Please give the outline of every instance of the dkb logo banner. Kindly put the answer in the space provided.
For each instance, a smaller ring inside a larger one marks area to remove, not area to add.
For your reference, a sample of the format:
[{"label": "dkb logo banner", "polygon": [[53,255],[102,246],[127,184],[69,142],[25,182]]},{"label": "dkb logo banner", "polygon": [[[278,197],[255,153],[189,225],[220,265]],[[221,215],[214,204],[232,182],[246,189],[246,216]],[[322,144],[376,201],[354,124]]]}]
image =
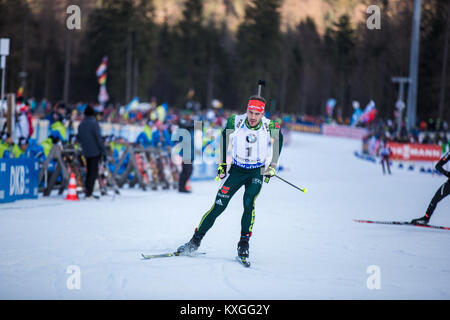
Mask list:
[{"label": "dkb logo banner", "polygon": [[39,161],[33,159],[2,159],[0,162],[0,203],[12,202],[16,200],[37,198],[38,196]]}]

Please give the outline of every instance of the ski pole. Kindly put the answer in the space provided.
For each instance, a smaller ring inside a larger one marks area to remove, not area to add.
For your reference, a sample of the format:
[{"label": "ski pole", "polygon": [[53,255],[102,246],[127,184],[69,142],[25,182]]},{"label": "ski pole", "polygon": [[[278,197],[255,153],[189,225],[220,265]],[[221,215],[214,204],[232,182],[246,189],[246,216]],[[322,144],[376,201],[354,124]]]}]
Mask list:
[{"label": "ski pole", "polygon": [[263,85],[265,88],[266,82],[265,80],[258,80],[258,96],[261,97],[261,89]]},{"label": "ski pole", "polygon": [[305,193],[307,192],[307,188],[302,188],[298,187],[282,178],[279,176],[275,174],[274,176],[286,183],[295,188]]}]

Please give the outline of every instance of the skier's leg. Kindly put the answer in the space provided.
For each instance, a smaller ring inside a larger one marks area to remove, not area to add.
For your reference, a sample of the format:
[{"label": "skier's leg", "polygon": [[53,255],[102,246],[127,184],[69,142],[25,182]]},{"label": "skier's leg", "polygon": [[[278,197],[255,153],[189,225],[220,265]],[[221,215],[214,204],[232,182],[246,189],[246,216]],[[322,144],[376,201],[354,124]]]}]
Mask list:
[{"label": "skier's leg", "polygon": [[419,224],[423,224],[423,223],[427,224],[436,208],[438,203],[449,194],[450,194],[450,183],[446,182],[438,189],[430,202],[425,215],[423,217],[417,218],[412,220],[411,223]]},{"label": "skier's leg", "polygon": [[220,189],[217,193],[213,206],[203,216],[198,226],[195,230],[194,234],[191,240],[177,249],[178,254],[182,255],[189,254],[197,250],[200,245],[200,243],[206,233],[213,225],[216,219],[225,209],[234,193],[245,183],[245,176],[230,170],[230,173]]},{"label": "skier's leg", "polygon": [[390,161],[389,157],[386,157],[386,158],[387,169],[390,176],[391,173],[390,165]]},{"label": "skier's leg", "polygon": [[438,189],[430,202],[430,203],[425,214],[429,217],[432,215],[436,208],[438,203],[450,193],[450,183],[446,182]]},{"label": "skier's leg", "polygon": [[245,189],[243,201],[244,209],[241,221],[241,233],[246,234],[251,234],[253,226],[255,217],[255,211],[254,209],[255,205],[255,201],[261,190],[262,186],[262,182],[263,176],[258,174],[252,177],[245,185]]},{"label": "skier's leg", "polygon": [[255,201],[261,190],[262,186],[262,181],[263,177],[259,171],[252,174],[245,184],[245,189],[243,202],[244,206],[244,211],[241,220],[241,234],[240,239],[237,246],[238,256],[248,258],[249,256],[249,242],[252,231],[253,226],[255,219]]},{"label": "skier's leg", "polygon": [[235,193],[245,182],[245,176],[238,171],[234,171],[231,169],[228,176],[219,191],[217,192],[213,206],[203,216],[197,228],[197,232],[201,234],[205,234],[212,226],[219,215],[224,211],[228,204],[230,200]]}]

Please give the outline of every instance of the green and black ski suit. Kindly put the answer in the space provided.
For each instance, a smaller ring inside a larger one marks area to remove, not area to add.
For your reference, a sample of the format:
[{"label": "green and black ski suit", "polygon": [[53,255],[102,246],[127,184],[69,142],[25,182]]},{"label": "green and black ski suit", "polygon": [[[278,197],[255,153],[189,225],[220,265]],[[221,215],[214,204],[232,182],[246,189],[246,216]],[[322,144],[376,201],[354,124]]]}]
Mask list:
[{"label": "green and black ski suit", "polygon": [[[233,151],[232,162],[228,175],[223,182],[217,194],[213,205],[203,216],[196,230],[197,234],[204,235],[213,225],[216,219],[226,208],[230,200],[237,191],[243,186],[245,186],[243,205],[244,209],[241,221],[241,233],[251,235],[252,230],[255,219],[255,201],[262,188],[263,176],[267,159],[271,159],[270,163],[277,164],[282,147],[283,139],[279,124],[264,117],[256,127],[250,127],[245,113],[244,115],[233,115],[228,119],[226,127],[222,130],[221,157],[222,163],[226,163],[227,153],[229,142],[232,136],[232,147]],[[267,148],[265,146],[267,137],[269,137]],[[243,150],[240,152],[236,151],[239,146]],[[263,154],[256,154],[263,151]],[[259,143],[259,139],[264,140]]]}]

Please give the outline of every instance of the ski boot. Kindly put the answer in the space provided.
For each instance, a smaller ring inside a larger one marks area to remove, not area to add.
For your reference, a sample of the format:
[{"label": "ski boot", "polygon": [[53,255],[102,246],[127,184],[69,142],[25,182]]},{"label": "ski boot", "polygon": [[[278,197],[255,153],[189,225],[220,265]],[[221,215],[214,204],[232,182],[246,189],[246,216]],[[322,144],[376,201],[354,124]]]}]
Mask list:
[{"label": "ski boot", "polygon": [[245,233],[241,233],[241,237],[239,243],[238,241],[237,251],[238,253],[237,260],[246,267],[250,267],[250,262],[247,261],[247,260],[249,256],[249,244],[250,234]]},{"label": "ski boot", "polygon": [[424,214],[426,215],[420,218],[414,219],[410,222],[413,224],[424,224],[424,225],[428,224],[430,217],[428,214]]},{"label": "ski boot", "polygon": [[198,234],[196,230],[193,236],[190,241],[183,245],[178,248],[176,252],[176,255],[192,255],[199,248],[201,241],[204,236],[205,235],[199,234]]}]

